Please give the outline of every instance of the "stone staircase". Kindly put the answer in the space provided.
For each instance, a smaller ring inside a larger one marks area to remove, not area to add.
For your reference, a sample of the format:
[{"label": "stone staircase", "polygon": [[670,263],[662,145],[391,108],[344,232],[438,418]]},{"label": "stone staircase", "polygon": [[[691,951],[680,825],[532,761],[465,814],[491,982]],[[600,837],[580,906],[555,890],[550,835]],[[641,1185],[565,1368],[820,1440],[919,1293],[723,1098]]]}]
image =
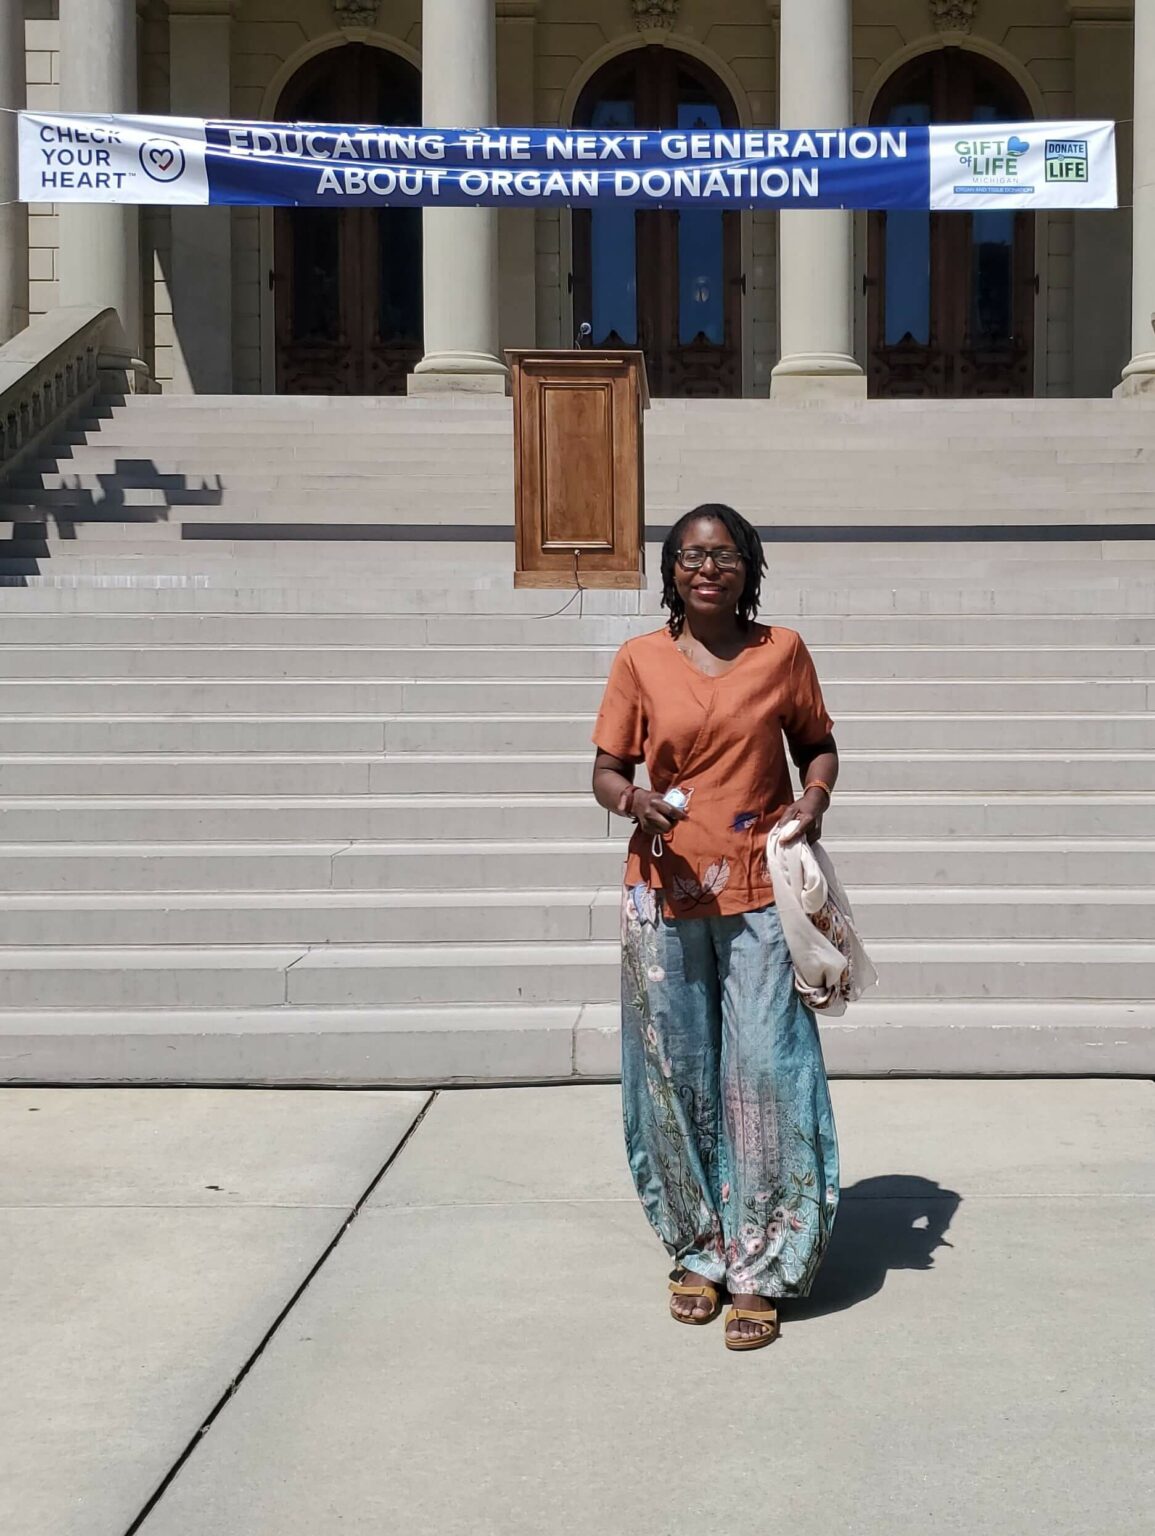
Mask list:
[{"label": "stone staircase", "polygon": [[[657,595],[512,592],[511,425],[505,403],[142,397],[99,409],[55,454],[0,491],[10,541],[0,564],[0,1057],[7,1080],[431,1082],[608,1076],[616,1072],[616,929],[623,833],[589,798],[590,725],[611,654],[626,636],[660,624]],[[764,616],[799,628],[816,654],[845,762],[827,841],[852,892],[882,980],[878,993],[823,1031],[835,1072],[1153,1073],[1155,1042],[1155,411],[1117,402],[905,403],[838,412],[742,403],[655,406],[648,423],[648,518],[655,535],[697,500],[731,500],[772,534]]]}]

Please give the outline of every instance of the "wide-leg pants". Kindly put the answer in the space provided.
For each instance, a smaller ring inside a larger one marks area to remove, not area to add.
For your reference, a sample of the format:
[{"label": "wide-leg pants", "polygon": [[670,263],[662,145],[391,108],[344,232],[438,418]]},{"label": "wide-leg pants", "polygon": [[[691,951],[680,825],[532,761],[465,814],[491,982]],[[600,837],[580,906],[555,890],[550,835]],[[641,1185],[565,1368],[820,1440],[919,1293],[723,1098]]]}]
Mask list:
[{"label": "wide-leg pants", "polygon": [[625,891],[622,944],[622,1077],[625,1132],[630,1169],[649,1221],[678,1264],[743,1295],[806,1296],[825,1251],[839,1199],[838,1150],[828,1086],[815,1019],[795,990],[790,956],[775,907],[733,916],[667,920],[654,893],[645,886]]}]

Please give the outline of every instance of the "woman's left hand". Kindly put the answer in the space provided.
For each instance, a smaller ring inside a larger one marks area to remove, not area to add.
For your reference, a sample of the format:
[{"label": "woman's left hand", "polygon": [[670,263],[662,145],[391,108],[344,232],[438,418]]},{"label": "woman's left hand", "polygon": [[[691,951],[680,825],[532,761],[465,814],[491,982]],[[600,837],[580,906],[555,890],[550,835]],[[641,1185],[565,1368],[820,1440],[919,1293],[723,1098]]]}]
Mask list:
[{"label": "woman's left hand", "polygon": [[781,840],[788,845],[804,836],[809,843],[814,843],[821,838],[823,817],[827,806],[826,795],[820,790],[808,791],[784,812],[777,825],[778,830],[794,820],[799,824],[790,836]]}]

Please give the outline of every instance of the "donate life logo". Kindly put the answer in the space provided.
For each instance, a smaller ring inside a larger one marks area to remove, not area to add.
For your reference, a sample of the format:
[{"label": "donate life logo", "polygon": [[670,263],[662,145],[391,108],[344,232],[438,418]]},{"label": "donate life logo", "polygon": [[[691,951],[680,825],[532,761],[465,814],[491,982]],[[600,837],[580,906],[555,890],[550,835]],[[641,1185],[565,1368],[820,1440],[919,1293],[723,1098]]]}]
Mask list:
[{"label": "donate life logo", "polygon": [[1066,140],[1048,139],[1045,143],[1046,181],[1051,182],[1074,182],[1085,183],[1089,181],[1089,156],[1088,141],[1082,139]]},{"label": "donate life logo", "polygon": [[147,176],[156,182],[169,183],[176,181],[183,175],[186,168],[186,159],[183,147],[175,140],[164,138],[151,138],[141,145],[139,156],[142,168]]},{"label": "donate life logo", "polygon": [[983,190],[997,192],[1032,192],[1034,188],[1023,186],[1020,180],[1020,160],[1031,148],[1028,140],[1013,134],[1006,138],[959,139],[954,146],[960,162],[971,178],[969,184],[954,188],[959,193]]}]

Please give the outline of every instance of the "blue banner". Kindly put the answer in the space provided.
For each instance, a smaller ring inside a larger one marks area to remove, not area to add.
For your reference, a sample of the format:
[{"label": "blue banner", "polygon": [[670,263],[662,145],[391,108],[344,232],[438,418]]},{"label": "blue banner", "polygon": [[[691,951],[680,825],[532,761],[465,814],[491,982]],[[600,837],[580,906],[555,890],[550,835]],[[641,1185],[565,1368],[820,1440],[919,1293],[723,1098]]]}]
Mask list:
[{"label": "blue banner", "polygon": [[353,200],[452,206],[487,204],[586,206],[626,202],[638,207],[882,206],[914,208],[927,206],[930,175],[928,130],[744,131],[580,133],[537,130],[443,134],[421,130],[378,130],[208,124],[206,156],[210,201],[247,204],[254,201],[314,206]]},{"label": "blue banner", "polygon": [[446,129],[238,122],[24,112],[20,122],[21,200],[318,207],[371,206],[537,206],[753,209],[1103,208],[1116,206],[1114,124],[1107,122],[1064,122],[887,128],[601,131],[530,129]]}]

